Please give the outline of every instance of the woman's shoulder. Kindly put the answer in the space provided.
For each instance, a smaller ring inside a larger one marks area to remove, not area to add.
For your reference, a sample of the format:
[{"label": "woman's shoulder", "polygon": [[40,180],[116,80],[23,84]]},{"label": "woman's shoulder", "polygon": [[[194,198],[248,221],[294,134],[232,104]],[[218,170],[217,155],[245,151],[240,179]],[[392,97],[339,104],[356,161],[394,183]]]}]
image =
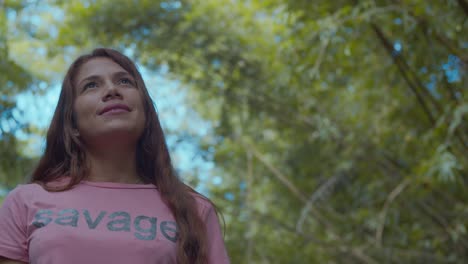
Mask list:
[{"label": "woman's shoulder", "polygon": [[8,193],[11,195],[21,195],[33,192],[35,192],[43,190],[42,186],[40,184],[36,183],[21,183],[19,184]]},{"label": "woman's shoulder", "polygon": [[45,184],[40,182],[20,183],[7,194],[7,197],[11,197],[15,199],[29,199],[34,196],[36,196],[42,194],[48,193],[47,188],[54,187],[58,187],[62,186],[67,183],[67,179],[61,178],[56,180],[49,182]]},{"label": "woman's shoulder", "polygon": [[210,212],[210,211],[215,209],[215,207],[213,203],[209,198],[202,194],[197,192],[193,192],[192,195],[194,198],[197,204],[198,208],[202,215],[205,215]]},{"label": "woman's shoulder", "polygon": [[20,197],[27,196],[31,194],[43,191],[45,191],[41,185],[37,183],[20,183],[14,188],[10,191],[9,190],[8,196]]},{"label": "woman's shoulder", "polygon": [[28,204],[28,202],[40,192],[42,191],[42,187],[40,185],[32,183],[21,183],[23,184],[19,184],[14,188],[8,192],[3,201],[2,205],[5,206],[9,205],[10,206],[16,206]]}]

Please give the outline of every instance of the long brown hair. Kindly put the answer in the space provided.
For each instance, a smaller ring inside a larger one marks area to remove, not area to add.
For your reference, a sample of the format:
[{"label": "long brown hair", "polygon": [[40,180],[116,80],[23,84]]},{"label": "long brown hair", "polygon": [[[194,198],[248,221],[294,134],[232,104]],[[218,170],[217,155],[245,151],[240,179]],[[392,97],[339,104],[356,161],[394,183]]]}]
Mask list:
[{"label": "long brown hair", "polygon": [[[146,118],[144,131],[137,144],[137,162],[138,172],[144,182],[156,185],[164,201],[170,209],[177,223],[178,230],[177,253],[177,263],[207,263],[207,242],[206,227],[199,214],[194,196],[199,194],[180,180],[176,174],[170,157],[163,131],[153,104],[141,75],[136,66],[128,57],[113,49],[99,48],[79,57],[71,65],[63,81],[58,103],[56,108],[47,134],[45,151],[33,173],[30,182],[38,183],[50,191],[63,191],[68,190],[86,178],[88,171],[86,164],[84,147],[79,138],[73,131],[76,127],[73,109],[73,104],[75,96],[74,81],[77,72],[84,63],[96,57],[104,57],[112,59],[135,78],[137,87],[141,90]],[[64,188],[54,189],[48,187],[47,183],[57,180],[65,175],[71,177],[69,182]]]}]

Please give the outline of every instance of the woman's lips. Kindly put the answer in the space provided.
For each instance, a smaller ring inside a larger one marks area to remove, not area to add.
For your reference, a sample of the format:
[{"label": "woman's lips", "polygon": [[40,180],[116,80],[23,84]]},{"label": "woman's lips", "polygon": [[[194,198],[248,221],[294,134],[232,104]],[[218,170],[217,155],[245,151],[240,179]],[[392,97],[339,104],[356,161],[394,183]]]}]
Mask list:
[{"label": "woman's lips", "polygon": [[110,112],[112,112],[114,114],[125,112],[130,112],[130,108],[127,105],[123,104],[113,104],[105,107],[100,111],[99,115],[102,115],[107,114]]},{"label": "woman's lips", "polygon": [[119,108],[116,108],[109,110],[101,114],[101,115],[105,116],[110,115],[117,115],[123,113],[128,113],[129,111],[125,109]]}]

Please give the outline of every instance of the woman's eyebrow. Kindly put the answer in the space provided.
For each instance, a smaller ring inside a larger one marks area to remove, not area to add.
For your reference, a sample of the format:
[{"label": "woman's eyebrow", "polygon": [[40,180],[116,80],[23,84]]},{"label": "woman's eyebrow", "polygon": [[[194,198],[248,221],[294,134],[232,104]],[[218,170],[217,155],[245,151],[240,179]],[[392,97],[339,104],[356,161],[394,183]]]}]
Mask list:
[{"label": "woman's eyebrow", "polygon": [[121,71],[114,73],[113,76],[128,76],[133,78],[133,76],[129,73],[125,71]]},{"label": "woman's eyebrow", "polygon": [[[83,82],[85,82],[91,80],[100,80],[102,77],[98,75],[91,75],[87,77],[80,81],[78,85],[81,86]],[[130,73],[123,71],[118,71],[120,72],[112,73],[113,77],[126,76],[133,77]]]},{"label": "woman's eyebrow", "polygon": [[82,80],[78,83],[78,86],[81,86],[83,82],[85,82],[91,80],[97,80],[101,79],[101,77],[97,75],[91,75],[87,77]]}]

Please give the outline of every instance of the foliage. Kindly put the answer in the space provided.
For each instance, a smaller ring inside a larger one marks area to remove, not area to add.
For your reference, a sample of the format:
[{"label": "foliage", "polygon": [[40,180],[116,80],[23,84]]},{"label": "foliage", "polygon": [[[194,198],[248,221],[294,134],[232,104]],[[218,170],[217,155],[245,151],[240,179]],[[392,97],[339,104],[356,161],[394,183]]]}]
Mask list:
[{"label": "foliage", "polygon": [[412,0],[390,1],[288,1],[284,0],[250,1],[210,0],[148,1],[101,0],[97,1],[55,1],[55,5],[68,15],[55,25],[58,29],[57,37],[37,36],[40,41],[48,40],[48,54],[53,58],[102,45],[131,50],[138,61],[156,72],[168,68],[172,78],[182,81],[187,88],[194,108],[214,125],[214,133],[200,139],[202,155],[217,162],[216,173],[222,177],[222,184],[210,186],[212,197],[222,210],[227,224],[226,240],[233,263],[459,263],[468,261],[468,239],[466,219],[468,213],[467,195],[468,135],[466,86],[468,61],[467,3],[462,0],[430,1]]},{"label": "foliage", "polygon": [[11,46],[13,42],[10,38],[14,38],[9,27],[11,25],[7,18],[7,12],[11,11],[15,12],[20,11],[23,7],[20,1],[7,1],[0,4],[0,101],[0,181],[5,186],[10,188],[15,186],[28,172],[32,162],[31,158],[25,156],[21,151],[25,144],[15,136],[18,132],[28,132],[28,126],[20,121],[21,114],[16,107],[16,95],[35,85],[39,80],[19,63],[11,53]]}]

